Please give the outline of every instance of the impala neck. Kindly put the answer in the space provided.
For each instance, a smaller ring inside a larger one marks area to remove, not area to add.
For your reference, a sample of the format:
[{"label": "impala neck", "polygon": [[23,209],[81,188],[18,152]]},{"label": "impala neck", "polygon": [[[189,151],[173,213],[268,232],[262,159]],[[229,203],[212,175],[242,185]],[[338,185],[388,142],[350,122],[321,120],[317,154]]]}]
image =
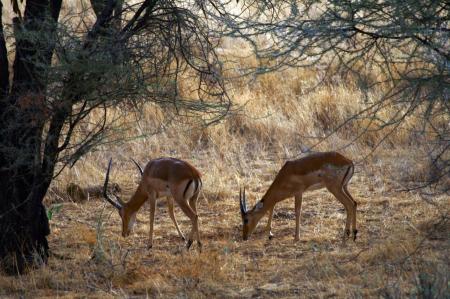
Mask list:
[{"label": "impala neck", "polygon": [[286,165],[281,168],[281,169],[268,189],[260,201],[264,203],[264,205],[269,204],[267,205],[273,206],[278,202],[283,200],[290,196],[287,192],[286,194],[285,188],[280,188],[281,185],[284,177],[286,176]]},{"label": "impala neck", "polygon": [[262,198],[261,201],[264,205],[265,206],[273,206],[278,202],[283,200],[290,196],[288,194],[282,190],[276,187],[276,181],[274,181]]},{"label": "impala neck", "polygon": [[260,201],[256,203],[252,210],[248,212],[250,214],[258,221],[270,210],[274,207],[276,203],[283,200],[289,196],[287,193],[281,192],[277,187],[278,177],[276,177],[274,181]]},{"label": "impala neck", "polygon": [[281,198],[280,198],[276,192],[272,192],[272,191],[270,188],[262,198],[260,202],[261,202],[266,206],[267,204],[267,206],[271,205],[271,206],[275,205],[275,203],[283,199]]},{"label": "impala neck", "polygon": [[253,217],[257,222],[269,211],[274,207],[275,203],[275,202],[268,201],[264,201],[264,197],[262,200],[256,203],[252,210],[248,211],[247,213]]},{"label": "impala neck", "polygon": [[134,213],[138,211],[143,204],[144,204],[148,197],[148,195],[144,188],[140,184],[131,198],[125,205],[124,208],[129,212],[130,212]]}]

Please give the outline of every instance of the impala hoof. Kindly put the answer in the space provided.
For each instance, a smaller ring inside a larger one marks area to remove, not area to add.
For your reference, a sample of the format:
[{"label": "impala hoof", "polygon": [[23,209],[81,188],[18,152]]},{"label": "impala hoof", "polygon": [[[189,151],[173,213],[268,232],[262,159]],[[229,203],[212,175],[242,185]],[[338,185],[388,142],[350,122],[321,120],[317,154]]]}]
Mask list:
[{"label": "impala hoof", "polygon": [[186,248],[189,250],[193,242],[192,240],[188,240],[187,245],[186,243]]},{"label": "impala hoof", "polygon": [[270,232],[269,231],[268,239],[271,240],[274,238],[274,235]]}]

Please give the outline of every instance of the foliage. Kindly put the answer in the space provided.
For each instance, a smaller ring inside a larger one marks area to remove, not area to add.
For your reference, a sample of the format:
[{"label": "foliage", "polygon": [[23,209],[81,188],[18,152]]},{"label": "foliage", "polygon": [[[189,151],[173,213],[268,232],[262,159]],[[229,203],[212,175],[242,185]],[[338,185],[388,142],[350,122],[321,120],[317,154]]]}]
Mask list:
[{"label": "foliage", "polygon": [[[154,1],[146,0],[129,5],[113,0],[94,2],[95,22],[90,22],[87,11],[60,16],[62,0],[26,1],[24,13],[20,12],[18,1],[14,0],[13,5],[18,16],[13,19],[13,26],[1,24],[0,39],[1,62],[0,107],[0,133],[2,140],[0,147],[0,167],[1,171],[0,196],[1,200],[0,217],[0,228],[4,233],[0,239],[0,259],[17,260],[19,273],[24,269],[25,260],[37,249],[46,261],[48,246],[45,237],[49,232],[48,221],[42,201],[53,178],[68,165],[72,166],[86,153],[102,144],[133,138],[116,133],[134,122],[129,112],[140,112],[144,103],[152,103],[164,112],[191,117],[196,116],[203,126],[219,121],[231,110],[231,104],[221,77],[211,74],[211,68],[217,69],[218,60],[215,54],[207,20],[200,18],[195,9],[188,9],[186,3],[173,1]],[[182,94],[179,88],[179,82],[183,76],[199,77],[197,87],[193,92]],[[14,39],[13,47],[15,54],[12,81],[9,75],[9,63],[6,53],[6,40]],[[214,80],[205,86],[203,78],[212,76]],[[38,217],[40,222],[38,226],[33,225]],[[147,135],[153,132],[142,132]]]},{"label": "foliage", "polygon": [[[256,75],[290,67],[313,67],[322,71],[323,83],[332,84],[340,79],[354,81],[359,89],[366,93],[366,97],[361,99],[368,106],[353,114],[343,123],[335,127],[330,134],[341,129],[349,122],[367,119],[366,126],[353,140],[368,132],[383,129],[385,137],[374,145],[374,150],[393,132],[404,129],[403,125],[408,119],[419,118],[420,124],[412,130],[419,140],[427,135],[428,153],[431,164],[429,177],[416,188],[441,183],[441,191],[450,192],[450,183],[447,179],[450,172],[449,124],[450,114],[450,54],[450,14],[449,4],[441,1],[378,1],[372,0],[356,1],[243,1],[237,13],[229,12],[227,4],[219,7],[220,17],[227,26],[226,36],[243,39],[250,44],[259,63],[246,72]],[[375,91],[381,94],[378,99],[369,99],[368,95]]]},{"label": "foliage", "polygon": [[60,212],[62,208],[62,204],[54,204],[50,206],[50,207],[47,211],[47,218],[50,220],[52,220],[54,214],[58,213]]}]

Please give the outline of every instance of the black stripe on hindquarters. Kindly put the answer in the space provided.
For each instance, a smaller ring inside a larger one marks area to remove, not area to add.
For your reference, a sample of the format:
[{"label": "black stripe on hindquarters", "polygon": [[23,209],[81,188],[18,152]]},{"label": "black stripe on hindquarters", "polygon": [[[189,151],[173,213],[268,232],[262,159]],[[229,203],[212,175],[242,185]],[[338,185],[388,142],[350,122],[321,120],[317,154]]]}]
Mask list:
[{"label": "black stripe on hindquarters", "polygon": [[184,191],[183,194],[184,199],[185,197],[185,195],[188,189],[193,182],[195,180],[190,180],[186,186]]}]

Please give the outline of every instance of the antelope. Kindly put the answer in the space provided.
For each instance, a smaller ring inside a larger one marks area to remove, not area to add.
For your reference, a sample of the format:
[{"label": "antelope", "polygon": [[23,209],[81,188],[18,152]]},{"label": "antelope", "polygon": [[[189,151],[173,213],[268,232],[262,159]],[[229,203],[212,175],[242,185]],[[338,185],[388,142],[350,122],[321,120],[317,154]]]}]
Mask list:
[{"label": "antelope", "polygon": [[202,185],[201,176],[198,170],[187,162],[173,158],[160,158],[149,161],[143,170],[136,161],[133,160],[141,174],[140,182],[136,190],[129,201],[125,202],[115,195],[116,200],[111,198],[107,191],[112,160],[110,158],[103,188],[103,195],[105,199],[117,209],[122,220],[122,236],[127,237],[130,233],[135,223],[137,213],[141,206],[148,200],[150,204],[150,224],[148,246],[149,250],[153,244],[153,227],[156,204],[156,200],[161,197],[166,196],[168,204],[168,211],[180,237],[184,240],[186,239],[180,230],[173,211],[173,199],[177,203],[186,216],[190,219],[192,226],[186,245],[188,250],[191,246],[195,237],[200,251],[202,245],[200,239],[200,235],[198,227],[197,200]]},{"label": "antelope", "polygon": [[240,190],[239,198],[240,202],[240,208],[243,224],[243,240],[247,240],[256,227],[261,218],[268,212],[268,221],[266,226],[266,230],[270,239],[273,237],[271,225],[274,207],[279,202],[291,197],[295,197],[295,212],[296,228],[294,241],[299,241],[300,219],[302,200],[302,196],[304,192],[324,188],[331,192],[344,206],[346,211],[346,221],[343,239],[344,242],[350,235],[350,224],[352,225],[353,231],[353,240],[356,240],[357,231],[356,224],[356,212],[357,204],[348,191],[347,186],[354,172],[354,165],[351,160],[336,152],[318,152],[297,160],[287,161],[277,174],[273,182],[261,200],[250,210],[247,209],[245,191]]}]

